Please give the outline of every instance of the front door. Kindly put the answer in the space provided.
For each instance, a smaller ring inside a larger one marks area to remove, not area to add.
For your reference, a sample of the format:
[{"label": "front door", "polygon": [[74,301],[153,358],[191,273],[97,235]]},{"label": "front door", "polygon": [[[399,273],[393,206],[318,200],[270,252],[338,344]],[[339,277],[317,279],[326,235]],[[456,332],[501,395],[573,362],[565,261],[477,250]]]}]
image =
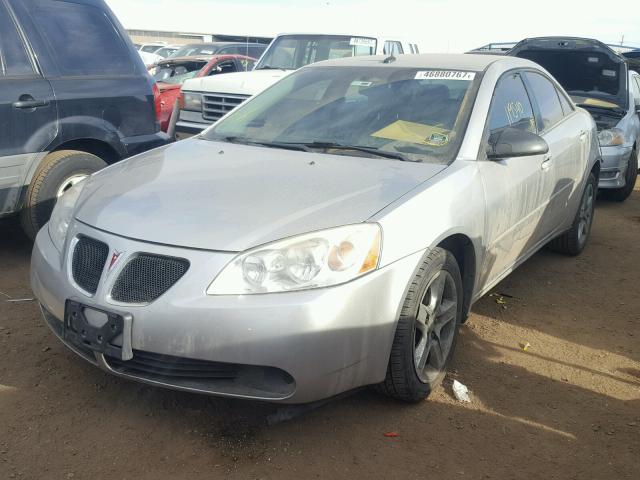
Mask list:
[{"label": "front door", "polygon": [[[485,192],[487,213],[486,218],[486,247],[487,254],[484,261],[481,281],[482,285],[493,284],[511,271],[515,263],[532,248],[532,239],[539,235],[540,223],[543,213],[544,204],[553,183],[550,179],[545,164],[546,158],[545,154],[496,160],[480,160],[479,167]],[[498,82],[492,102],[489,124],[489,135],[497,135],[505,128],[515,128],[537,133],[537,127],[531,103],[520,73],[506,73]]]}]

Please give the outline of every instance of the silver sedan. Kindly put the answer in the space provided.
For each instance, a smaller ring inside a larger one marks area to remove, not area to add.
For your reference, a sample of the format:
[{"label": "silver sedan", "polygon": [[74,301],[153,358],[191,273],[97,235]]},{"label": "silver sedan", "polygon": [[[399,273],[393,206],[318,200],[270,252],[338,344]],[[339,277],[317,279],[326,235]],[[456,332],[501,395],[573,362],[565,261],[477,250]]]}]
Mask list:
[{"label": "silver sedan", "polygon": [[[76,185],[59,199],[49,224],[39,232],[33,252],[31,281],[47,324],[68,347],[84,359],[117,376],[159,386],[218,395],[292,403],[316,401],[360,386],[376,384],[386,394],[409,402],[425,398],[442,379],[454,350],[459,327],[466,319],[473,303],[545,244],[572,256],[582,252],[590,232],[600,163],[596,127],[590,114],[574,105],[563,89],[540,66],[520,58],[466,55],[413,55],[394,57],[371,57],[323,62],[299,70],[229,114],[198,137],[155,150],[109,167]],[[548,116],[551,109],[561,108],[561,118]]]}]

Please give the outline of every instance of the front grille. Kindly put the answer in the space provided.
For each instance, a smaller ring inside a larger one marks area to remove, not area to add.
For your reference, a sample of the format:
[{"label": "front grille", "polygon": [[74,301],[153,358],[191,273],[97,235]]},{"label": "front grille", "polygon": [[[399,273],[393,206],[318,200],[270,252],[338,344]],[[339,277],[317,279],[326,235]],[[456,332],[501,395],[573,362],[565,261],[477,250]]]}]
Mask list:
[{"label": "front grille", "polygon": [[234,380],[238,374],[238,370],[235,365],[208,361],[198,360],[159,354],[149,352],[134,350],[133,360],[124,361],[111,357],[106,357],[109,366],[117,372],[150,378],[160,377],[164,379],[197,380],[209,380],[217,379]]},{"label": "front grille", "polygon": [[100,241],[84,236],[80,236],[73,252],[72,263],[72,273],[75,283],[88,293],[95,294],[108,256],[109,249],[108,245]]},{"label": "front grille", "polygon": [[203,119],[214,122],[232,110],[251,96],[247,95],[224,94],[216,93],[203,96]]},{"label": "front grille", "polygon": [[126,265],[115,283],[111,293],[111,298],[117,302],[138,304],[152,302],[163,294],[170,288],[185,274],[189,267],[189,263],[186,259],[148,254],[139,254]]}]

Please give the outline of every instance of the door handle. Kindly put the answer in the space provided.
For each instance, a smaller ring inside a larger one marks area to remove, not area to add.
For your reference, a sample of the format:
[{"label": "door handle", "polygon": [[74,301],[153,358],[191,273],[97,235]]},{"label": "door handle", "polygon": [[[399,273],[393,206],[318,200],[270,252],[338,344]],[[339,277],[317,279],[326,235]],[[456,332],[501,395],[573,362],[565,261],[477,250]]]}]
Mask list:
[{"label": "door handle", "polygon": [[13,103],[12,106],[17,109],[32,109],[47,106],[51,103],[47,100],[40,100],[30,99],[28,100],[21,100]]},{"label": "door handle", "polygon": [[547,171],[549,170],[553,163],[553,157],[549,155],[550,156],[545,156],[541,165],[542,170]]}]

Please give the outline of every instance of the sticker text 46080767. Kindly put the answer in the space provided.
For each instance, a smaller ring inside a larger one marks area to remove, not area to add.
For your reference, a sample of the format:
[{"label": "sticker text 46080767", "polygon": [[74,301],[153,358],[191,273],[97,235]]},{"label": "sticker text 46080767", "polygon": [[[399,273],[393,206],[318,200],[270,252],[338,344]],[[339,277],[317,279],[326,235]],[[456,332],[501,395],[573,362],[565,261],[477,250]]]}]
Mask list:
[{"label": "sticker text 46080767", "polygon": [[475,72],[458,71],[448,70],[430,70],[426,71],[417,71],[415,78],[417,80],[433,80],[437,79],[444,80],[455,80],[470,81],[474,80],[475,76]]}]

